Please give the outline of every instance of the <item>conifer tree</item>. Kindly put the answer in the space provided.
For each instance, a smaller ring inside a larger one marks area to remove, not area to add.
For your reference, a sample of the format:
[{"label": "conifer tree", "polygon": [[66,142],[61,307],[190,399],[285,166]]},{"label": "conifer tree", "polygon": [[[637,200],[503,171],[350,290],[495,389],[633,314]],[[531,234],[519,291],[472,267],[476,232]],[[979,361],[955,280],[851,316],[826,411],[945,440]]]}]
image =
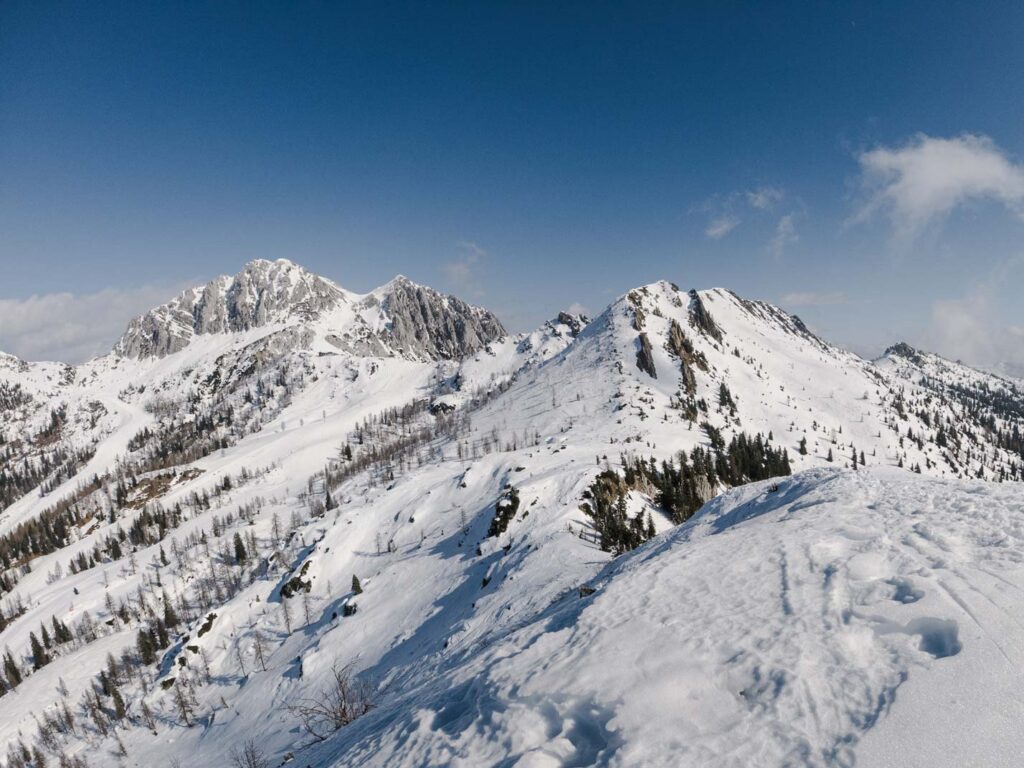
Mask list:
[{"label": "conifer tree", "polygon": [[127,708],[123,697],[117,687],[115,685],[111,691],[111,695],[114,707],[115,716],[118,721],[123,720],[127,713]]},{"label": "conifer tree", "polygon": [[30,632],[30,645],[33,658],[33,667],[36,671],[49,663],[49,658],[42,644],[34,632]]},{"label": "conifer tree", "polygon": [[22,678],[20,670],[11,653],[10,649],[6,649],[3,661],[4,672],[9,684],[12,689],[16,688],[21,682]]},{"label": "conifer tree", "polygon": [[175,627],[179,624],[180,620],[166,591],[164,591],[162,596],[164,609],[163,614],[163,620],[165,625],[169,627]]},{"label": "conifer tree", "polygon": [[137,635],[136,642],[139,657],[142,664],[147,665],[154,663],[155,659],[155,650],[153,640],[148,630],[140,629]]}]

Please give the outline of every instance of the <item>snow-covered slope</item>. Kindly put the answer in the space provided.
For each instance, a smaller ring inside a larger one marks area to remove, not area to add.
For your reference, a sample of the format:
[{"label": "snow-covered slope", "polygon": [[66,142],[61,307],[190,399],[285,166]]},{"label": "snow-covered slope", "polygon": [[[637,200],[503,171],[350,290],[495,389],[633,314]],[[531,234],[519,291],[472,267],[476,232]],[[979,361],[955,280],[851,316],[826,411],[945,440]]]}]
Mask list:
[{"label": "snow-covered slope", "polygon": [[694,519],[612,563],[579,591],[571,591],[492,644],[477,647],[395,696],[386,707],[352,726],[324,765],[390,765],[832,766],[1015,766],[1024,750],[1022,683],[1024,507],[1017,488],[911,477],[891,470],[846,471],[809,470],[777,484],[757,483],[727,493],[707,505]]},{"label": "snow-covered slope", "polygon": [[[22,682],[0,699],[0,742],[88,760],[90,765],[230,764],[230,752],[259,732],[259,748],[275,766],[290,753],[299,765],[426,764],[507,765],[668,764],[688,744],[695,764],[790,764],[821,764],[864,749],[891,719],[887,701],[867,720],[863,702],[893,689],[892,677],[912,668],[914,633],[882,632],[859,648],[842,627],[826,633],[814,590],[768,604],[781,569],[826,583],[834,574],[819,551],[797,558],[811,537],[843,539],[858,508],[841,505],[844,492],[864,505],[865,530],[903,530],[896,518],[928,493],[951,501],[921,508],[940,532],[971,517],[971,503],[999,510],[1000,520],[978,528],[1008,559],[1016,533],[1015,483],[959,483],[965,477],[1004,481],[1022,478],[1024,396],[1014,383],[899,346],[872,363],[818,339],[796,317],[721,289],[685,292],[665,281],[641,287],[618,299],[593,321],[564,313],[530,334],[507,335],[493,314],[400,277],[362,296],[283,261],[254,263],[137,319],[113,353],[77,367],[0,359],[0,647],[11,650],[2,680]],[[303,730],[302,707],[322,697],[336,665],[370,688],[375,710],[335,734]],[[796,646],[833,665],[817,678],[785,665],[779,701],[759,692],[742,720],[719,689],[747,674],[765,683]],[[723,646],[665,615],[701,604],[709,629],[762,642],[764,661],[729,664]],[[674,526],[729,485],[806,469],[775,492],[755,483],[719,498],[683,527]],[[835,555],[837,568],[863,551],[900,562],[886,538],[868,534]],[[713,537],[708,530],[746,500],[767,513]],[[798,686],[835,685],[833,671],[860,693],[789,699]],[[633,697],[645,692],[675,711],[656,722]],[[607,494],[628,530],[611,529],[598,513]],[[64,701],[75,716],[74,728],[47,725]],[[606,650],[627,642],[641,649],[617,666]],[[765,581],[748,596],[723,592],[759,576]],[[611,557],[660,531],[663,537],[615,562]],[[658,665],[687,653],[678,679]],[[824,513],[804,532],[801,503]],[[738,723],[743,743],[714,736]],[[713,613],[716,600],[739,606],[734,614]],[[569,638],[586,651],[553,652]],[[658,739],[649,734],[655,722],[672,724]],[[690,578],[707,588],[689,596]],[[580,600],[586,583],[599,591]]]}]

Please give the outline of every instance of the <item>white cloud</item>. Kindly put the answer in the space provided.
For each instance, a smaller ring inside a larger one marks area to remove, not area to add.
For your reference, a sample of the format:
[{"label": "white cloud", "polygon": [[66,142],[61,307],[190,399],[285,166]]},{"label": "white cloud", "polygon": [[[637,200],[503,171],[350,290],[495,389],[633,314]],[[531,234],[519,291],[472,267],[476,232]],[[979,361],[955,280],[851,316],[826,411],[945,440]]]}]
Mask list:
[{"label": "white cloud", "polygon": [[725,236],[740,224],[740,219],[736,216],[732,214],[725,214],[716,218],[709,222],[705,230],[705,236],[711,239],[718,240]]},{"label": "white cloud", "polygon": [[774,205],[782,200],[784,196],[783,190],[779,188],[766,187],[748,191],[745,194],[750,205],[754,208],[760,210],[770,210]]},{"label": "white cloud", "polygon": [[574,302],[569,305],[568,311],[570,314],[581,315],[588,317],[592,317],[590,310],[585,306],[578,302]]},{"label": "white cloud", "polygon": [[920,133],[904,146],[895,148],[880,147],[863,153],[858,157],[862,171],[862,180],[868,195],[867,201],[856,215],[853,221],[863,221],[880,212],[887,214],[895,232],[901,238],[912,238],[933,222],[943,219],[956,207],[969,201],[987,199],[998,201],[1018,215],[1024,213],[1024,166],[1013,163],[987,136],[967,134],[951,139],[934,138]]},{"label": "white cloud", "polygon": [[985,310],[987,296],[982,292],[976,292],[971,295],[957,299],[941,300],[934,303],[932,313],[932,325],[937,347],[944,356],[960,359],[978,364],[995,362],[995,340]]},{"label": "white cloud", "polygon": [[472,241],[462,241],[457,245],[462,254],[457,258],[443,264],[442,269],[449,282],[453,284],[456,290],[461,291],[477,296],[482,294],[477,275],[478,268],[481,260],[487,256],[487,251]]},{"label": "white cloud", "polygon": [[764,186],[755,189],[733,192],[724,196],[716,195],[706,200],[694,210],[713,217],[707,223],[704,233],[708,239],[717,240],[724,238],[742,223],[741,213],[745,217],[749,214],[755,216],[771,211],[786,195],[781,188]]},{"label": "white cloud", "polygon": [[1006,286],[1013,284],[1014,274],[1024,263],[1023,259],[1011,259],[1001,264],[985,279],[971,287],[967,293],[959,298],[940,300],[933,303],[929,343],[937,352],[948,358],[958,359],[975,366],[1009,371],[1024,372],[1024,329],[1018,325],[1006,323],[1001,313],[1000,293]]},{"label": "white cloud", "polygon": [[850,303],[843,292],[837,291],[835,292],[793,292],[785,294],[781,298],[781,304],[792,307],[805,306],[836,306]]},{"label": "white cloud", "polygon": [[53,360],[71,363],[78,363],[109,351],[132,318],[168,300],[182,290],[184,286],[148,286],[132,290],[106,289],[90,294],[57,293],[37,295],[24,299],[0,299],[0,350],[28,360]]},{"label": "white cloud", "polygon": [[788,245],[798,241],[799,237],[796,231],[795,220],[795,215],[791,213],[783,216],[778,221],[774,235],[769,244],[769,249],[773,257],[777,259],[781,257]]}]

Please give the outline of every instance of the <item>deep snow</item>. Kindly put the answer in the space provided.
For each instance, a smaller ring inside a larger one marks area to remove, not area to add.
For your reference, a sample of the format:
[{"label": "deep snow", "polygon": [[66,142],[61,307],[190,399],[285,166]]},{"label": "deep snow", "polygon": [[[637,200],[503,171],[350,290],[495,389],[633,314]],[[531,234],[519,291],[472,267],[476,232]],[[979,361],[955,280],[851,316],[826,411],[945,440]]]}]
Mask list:
[{"label": "deep snow", "polygon": [[[62,551],[36,559],[15,590],[29,608],[0,638],[28,666],[28,634],[53,615],[73,624],[87,612],[104,622],[107,598],[133,600],[158,577],[168,593],[192,599],[198,579],[215,566],[243,577],[243,590],[213,609],[217,617],[200,639],[196,618],[161,661],[155,680],[125,685],[132,725],[117,729],[128,755],[87,727],[63,746],[97,766],[227,765],[230,750],[255,734],[274,766],[291,753],[297,765],[967,765],[1010,765],[1021,750],[1019,675],[1024,614],[1019,540],[1024,533],[1020,486],[952,479],[1009,466],[1009,453],[969,442],[961,453],[903,439],[906,433],[934,434],[915,408],[898,417],[895,396],[964,425],[964,404],[934,397],[921,377],[1005,387],[1007,382],[929,356],[916,365],[897,355],[872,364],[823,342],[779,311],[718,289],[698,294],[724,335],[721,342],[692,327],[688,294],[662,281],[630,292],[581,331],[557,320],[531,334],[509,337],[461,362],[350,354],[327,340],[355,321],[347,304],[301,325],[274,323],[240,333],[196,335],[182,351],[157,359],[100,358],[74,370],[0,359],[0,379],[20,382],[48,405],[63,399],[72,411],[100,401],[106,413],[93,425],[72,420],[66,439],[98,449],[80,474],[44,498],[32,492],[0,513],[0,534],[35,515],[126,455],[129,438],[154,423],[153,398],[182,402],[261,344],[301,339],[280,358],[302,372],[301,388],[270,401],[256,431],[188,466],[203,473],[171,486],[160,502],[168,506],[245,469],[263,471],[191,517],[163,543],[205,533],[213,556],[191,568],[157,564],[157,545],[135,552],[135,574],[124,558],[72,576],[65,570],[70,557],[112,530],[105,522],[81,532]],[[680,391],[679,361],[664,344],[674,319],[709,363],[697,376],[696,396],[709,404],[703,418],[725,433],[771,434],[801,473],[785,481],[744,486],[712,501],[690,522],[674,530],[646,497],[634,493],[630,506],[651,511],[662,536],[614,562],[581,534],[589,525],[578,504],[595,474],[625,452],[666,458],[709,441],[673,404]],[[422,397],[470,416],[468,432],[424,447],[389,480],[354,477],[334,491],[339,507],[314,517],[307,491],[323,497],[322,471],[365,418]],[[138,626],[113,623],[95,643],[59,656],[0,701],[0,743],[35,735],[34,716],[54,702],[62,678],[74,706],[112,653],[134,645]],[[324,743],[312,746],[286,705],[317,691],[337,661],[379,687],[377,709]],[[238,569],[218,561],[234,533],[253,534],[267,557],[273,517],[294,528],[293,542],[265,564]],[[194,682],[198,724],[185,728],[161,683],[173,678]],[[486,537],[499,498],[509,482],[517,488],[522,504],[506,535]],[[30,432],[47,418],[45,408],[4,415],[0,428]],[[238,521],[214,537],[213,520],[259,499],[251,526]],[[651,338],[656,379],[636,367],[638,323]],[[298,572],[312,583],[308,599],[281,597],[281,586]],[[141,701],[159,715],[156,736],[141,725]],[[844,470],[853,447],[865,452],[867,469]],[[209,658],[211,681],[205,682],[190,644]],[[736,401],[735,413],[717,405],[722,382]],[[256,637],[266,644],[266,672],[256,663]],[[493,394],[472,407],[472,393],[482,387]],[[363,595],[350,594],[352,575],[361,579]],[[288,629],[281,603],[292,605]]]},{"label": "deep snow", "polygon": [[597,591],[586,598],[572,591],[509,635],[407,688],[388,708],[353,726],[334,755],[335,765],[631,765],[770,766],[792,765],[1015,766],[1023,753],[1024,663],[1024,508],[1018,488],[917,478],[890,470],[848,471],[820,469],[782,481],[773,493],[769,481],[737,489],[709,503],[694,519],[616,561],[588,583]]}]

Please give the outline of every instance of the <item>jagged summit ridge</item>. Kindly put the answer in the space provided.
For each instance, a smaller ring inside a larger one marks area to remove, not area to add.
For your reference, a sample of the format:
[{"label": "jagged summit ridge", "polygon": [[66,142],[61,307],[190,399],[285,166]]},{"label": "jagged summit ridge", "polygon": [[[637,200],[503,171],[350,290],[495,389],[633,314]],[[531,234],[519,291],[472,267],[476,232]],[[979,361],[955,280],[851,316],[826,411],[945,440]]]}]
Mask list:
[{"label": "jagged summit ridge", "polygon": [[383,335],[390,346],[403,354],[432,359],[456,359],[475,352],[506,336],[506,331],[496,316],[485,309],[471,305],[452,295],[445,295],[431,288],[417,284],[400,275],[370,296],[369,303],[378,301],[387,318],[387,325]]},{"label": "jagged summit ridge", "polygon": [[[396,354],[417,359],[456,359],[472,354],[507,335],[498,318],[488,311],[416,283],[400,275],[366,296],[352,293],[328,279],[315,274],[287,260],[252,260],[235,276],[221,276],[202,286],[187,289],[174,299],[133,320],[113,351],[116,356],[132,358],[164,357],[186,348],[196,336],[246,331],[273,324],[311,323],[325,318],[325,334],[334,339],[357,338],[361,342],[340,345],[351,351],[383,355]],[[333,314],[345,306],[349,311]]]},{"label": "jagged summit ridge", "polygon": [[182,350],[196,335],[243,331],[277,322],[286,322],[293,319],[311,319],[347,300],[347,293],[334,283],[284,259],[275,261],[257,260],[250,262],[235,276],[219,276],[204,286],[186,289],[177,298],[133,320],[114,349],[115,354],[125,357],[161,357]]}]

